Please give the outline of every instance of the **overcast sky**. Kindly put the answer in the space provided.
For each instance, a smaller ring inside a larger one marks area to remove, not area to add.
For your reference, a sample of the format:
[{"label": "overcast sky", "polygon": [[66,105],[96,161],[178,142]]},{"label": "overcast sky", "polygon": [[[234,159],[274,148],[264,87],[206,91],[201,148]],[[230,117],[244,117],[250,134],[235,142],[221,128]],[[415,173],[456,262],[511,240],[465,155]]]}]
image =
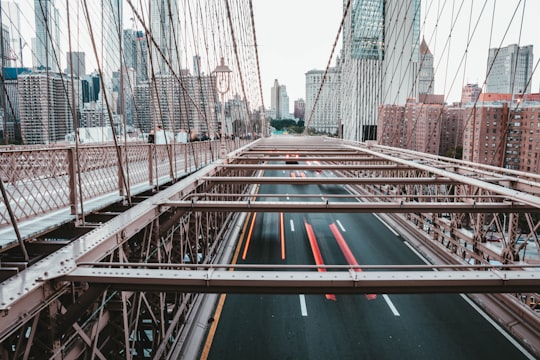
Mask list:
[{"label": "overcast sky", "polygon": [[[253,0],[257,37],[261,66],[265,106],[270,108],[270,92],[275,79],[287,87],[287,92],[291,101],[291,113],[294,99],[305,98],[305,72],[314,69],[325,69],[337,34],[342,16],[342,0]],[[336,48],[341,49],[341,40]]]},{"label": "overcast sky", "polygon": [[[483,84],[485,78],[488,48],[518,43],[522,45],[534,45],[534,53],[540,54],[540,31],[539,26],[540,0],[422,0],[421,36],[424,36],[434,56],[436,72],[435,93],[444,94],[449,102],[459,100],[463,83]],[[263,93],[266,107],[270,107],[270,90],[276,78],[280,84],[286,85],[292,108],[294,100],[305,97],[305,72],[314,69],[325,70],[338,31],[343,9],[343,0],[252,0],[253,4],[261,71]],[[25,33],[29,32],[28,28],[33,26],[32,0],[16,0],[23,7],[22,21]],[[533,77],[532,93],[540,92],[540,68]],[[465,50],[469,33],[473,34],[473,28],[469,28],[469,22],[474,26],[480,18],[467,52]],[[128,6],[124,4],[124,19],[132,17]],[[451,18],[457,18],[451,32]],[[342,45],[341,39],[337,46],[337,55]],[[30,56],[26,56],[26,64],[31,63]],[[533,68],[539,57],[535,54]],[[516,6],[517,11],[511,23]],[[495,21],[491,22],[493,13]]]},{"label": "overcast sky", "polygon": [[[422,4],[421,33],[425,38],[433,54],[436,69],[435,90],[436,94],[445,94],[448,102],[456,101],[460,98],[462,85],[468,83],[477,83],[481,86],[485,79],[488,49],[511,44],[534,45],[534,53],[540,54],[540,31],[539,27],[540,1],[536,0],[474,0],[423,0]],[[275,79],[287,86],[287,91],[291,101],[291,112],[294,99],[305,98],[305,73],[314,68],[324,70],[330,55],[332,46],[338,30],[342,15],[343,7],[343,0],[253,0],[263,82],[265,105],[269,106],[271,88]],[[535,73],[532,83],[532,93],[539,92],[539,68]],[[465,50],[469,32],[473,34],[473,26],[480,19],[469,46],[465,62]],[[518,10],[512,23],[511,18],[518,4]],[[452,18],[456,19],[452,32],[450,22]],[[495,12],[495,20],[492,33],[492,17]],[[539,58],[535,54],[533,68]],[[337,46],[341,50],[341,40]],[[439,17],[437,29],[435,26]]]}]

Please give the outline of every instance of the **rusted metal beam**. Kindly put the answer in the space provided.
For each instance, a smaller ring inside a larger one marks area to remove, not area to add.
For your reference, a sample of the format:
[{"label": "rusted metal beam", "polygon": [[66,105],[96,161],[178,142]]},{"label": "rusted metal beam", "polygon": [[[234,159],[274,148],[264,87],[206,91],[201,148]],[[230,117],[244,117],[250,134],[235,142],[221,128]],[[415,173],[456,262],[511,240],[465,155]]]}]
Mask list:
[{"label": "rusted metal beam", "polygon": [[529,212],[536,209],[527,205],[511,204],[499,202],[458,203],[454,202],[376,202],[330,202],[326,201],[318,202],[269,201],[215,201],[165,201],[159,205],[170,207],[177,207],[199,211],[259,212],[297,212],[360,213],[396,213],[429,212],[475,213],[508,211],[519,212]]},{"label": "rusted metal beam", "polygon": [[[311,155],[309,156],[304,156],[297,158],[299,162],[300,161],[324,161],[328,162],[332,161],[341,162],[343,161],[348,162],[386,162],[390,163],[392,161],[381,158],[369,156],[356,155],[356,156],[347,155],[341,156],[323,156]],[[243,155],[236,158],[237,160],[250,161],[283,161],[288,159],[284,156],[247,156]]]},{"label": "rusted metal beam", "polygon": [[457,181],[444,177],[417,177],[403,178],[381,177],[348,178],[312,177],[298,178],[284,177],[232,177],[215,176],[211,177],[204,177],[201,179],[215,183],[240,183],[263,184],[301,184],[303,185],[312,184],[394,184],[404,185],[408,184],[437,185],[457,184]]},{"label": "rusted metal beam", "polygon": [[280,293],[293,294],[306,293],[313,294],[336,293],[342,294],[389,293],[496,293],[504,293],[536,291],[540,288],[540,271],[534,271],[430,271],[366,271],[362,272],[348,271],[319,272],[313,271],[234,271],[194,270],[138,269],[121,268],[117,269],[80,267],[59,278],[60,281],[85,282],[91,285],[104,285],[123,290],[191,292],[204,293]]},{"label": "rusted metal beam", "polygon": [[312,164],[308,165],[302,164],[271,164],[266,163],[262,164],[223,164],[222,167],[229,169],[243,169],[241,170],[250,169],[279,170],[287,169],[302,170],[414,170],[410,166],[394,164],[382,165],[364,165],[360,164],[354,165],[319,164]]}]

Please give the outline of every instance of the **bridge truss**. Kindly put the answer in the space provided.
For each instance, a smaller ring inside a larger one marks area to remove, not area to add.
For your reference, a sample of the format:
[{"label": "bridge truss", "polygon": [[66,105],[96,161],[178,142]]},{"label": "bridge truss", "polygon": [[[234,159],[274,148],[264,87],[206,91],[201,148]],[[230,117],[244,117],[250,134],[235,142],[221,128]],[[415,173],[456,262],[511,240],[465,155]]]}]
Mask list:
[{"label": "bridge truss", "polygon": [[[285,137],[260,140],[229,154],[225,160],[216,162],[159,192],[150,194],[140,202],[100,225],[64,244],[0,284],[0,357],[8,359],[47,358],[167,358],[177,355],[194,327],[201,326],[200,312],[204,302],[204,292],[316,292],[334,291],[344,293],[370,292],[403,293],[420,292],[531,293],[540,288],[539,258],[540,196],[539,176],[369,144],[348,143],[326,138]],[[427,269],[418,269],[405,278],[398,267],[386,272],[369,271],[351,278],[350,267],[335,270],[335,279],[323,278],[309,264],[290,272],[270,264],[268,270],[236,268],[233,273],[224,274],[230,266],[231,252],[241,230],[238,225],[247,212],[372,212],[384,216],[402,232],[440,259],[456,267],[441,266],[445,274],[435,274]],[[345,186],[358,202],[339,202],[339,196],[324,194],[320,202],[285,202],[286,194],[257,194],[256,185],[261,183],[308,184],[339,184]],[[266,169],[305,169],[330,171],[334,177],[301,178],[261,177]],[[538,340],[539,316],[525,307],[527,314],[519,318]],[[278,277],[272,281],[267,278],[271,273]],[[39,239],[25,239],[30,244]]]}]

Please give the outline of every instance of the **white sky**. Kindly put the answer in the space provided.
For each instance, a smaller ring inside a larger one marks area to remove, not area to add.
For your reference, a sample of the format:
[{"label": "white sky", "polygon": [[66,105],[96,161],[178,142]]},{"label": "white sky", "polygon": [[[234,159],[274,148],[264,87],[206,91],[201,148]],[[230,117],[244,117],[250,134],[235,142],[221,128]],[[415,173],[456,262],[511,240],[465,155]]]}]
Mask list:
[{"label": "white sky", "polygon": [[[436,66],[435,93],[445,94],[448,102],[460,100],[462,84],[477,83],[481,86],[485,79],[488,49],[495,47],[518,43],[522,45],[534,45],[534,53],[540,54],[540,31],[539,27],[540,1],[536,0],[475,0],[422,0],[421,33],[425,38],[434,56],[434,62]],[[286,85],[292,108],[294,100],[305,97],[305,72],[315,68],[324,70],[328,61],[341,19],[343,8],[343,0],[253,0],[258,44],[260,57],[265,105],[269,108],[270,90],[276,77],[280,84]],[[474,24],[480,18],[480,22],[469,47],[466,64],[458,65],[464,57],[467,40],[469,19]],[[532,83],[532,93],[539,92],[540,68],[535,73]],[[519,3],[519,8],[504,40],[503,36],[510,22],[510,18]],[[495,19],[496,19],[490,44],[491,21],[495,4]],[[450,37],[450,20],[453,16],[457,20]],[[437,12],[441,13],[437,31],[435,31]],[[533,68],[539,58],[535,54]],[[522,15],[524,20],[519,39]],[[485,3],[485,9],[480,17],[480,13]],[[336,49],[341,49],[341,39]],[[523,17],[523,5],[526,11]],[[335,65],[334,59],[331,65]]]},{"label": "white sky", "polygon": [[[325,69],[337,34],[342,16],[343,0],[253,0],[254,14],[262,77],[265,106],[270,108],[270,92],[276,78],[281,85],[286,85],[288,94],[291,102],[290,107],[292,113],[293,101],[299,98],[305,98],[305,72],[314,69]],[[337,46],[337,50],[341,49],[341,39]],[[331,66],[336,65],[333,61]]]},{"label": "white sky", "polygon": [[[540,31],[539,26],[540,0],[422,0],[421,30],[434,56],[436,65],[435,94],[445,94],[448,102],[460,99],[462,85],[468,83],[482,84],[485,78],[488,49],[492,47],[505,46],[515,43],[523,45],[534,44],[534,52],[540,54]],[[292,108],[294,100],[305,97],[305,72],[314,69],[325,69],[338,31],[343,9],[343,0],[253,0],[257,39],[260,59],[263,94],[266,107],[270,107],[270,90],[276,78],[281,85],[286,85]],[[459,66],[460,61],[464,58],[469,22],[475,23],[485,3],[485,8],[467,55],[467,62]],[[33,24],[32,0],[15,0],[23,7],[22,24],[27,29]],[[540,67],[535,73],[532,83],[532,93],[540,92]],[[519,3],[519,8],[504,40],[503,37],[515,8]],[[450,38],[450,20],[453,16],[458,19]],[[331,66],[335,65],[335,55],[339,54],[342,44],[340,38]],[[131,17],[128,5],[124,5],[124,19]],[[491,20],[495,5],[495,22],[491,35]],[[435,31],[436,13],[441,13],[439,23]],[[26,56],[26,65],[31,62],[30,56]],[[533,68],[539,59],[535,54]],[[524,24],[520,30],[522,15]]]}]

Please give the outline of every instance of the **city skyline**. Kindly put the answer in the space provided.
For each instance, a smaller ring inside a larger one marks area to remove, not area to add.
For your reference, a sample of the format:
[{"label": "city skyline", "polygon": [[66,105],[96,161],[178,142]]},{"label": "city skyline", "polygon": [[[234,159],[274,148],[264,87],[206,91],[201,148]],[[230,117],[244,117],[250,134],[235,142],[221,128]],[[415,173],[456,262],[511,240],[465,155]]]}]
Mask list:
[{"label": "city skyline", "polygon": [[[453,8],[449,5],[438,9],[432,1],[422,1],[420,37],[424,37],[434,57],[435,65],[435,94],[443,94],[448,102],[459,100],[462,86],[468,83],[478,83],[481,87],[485,80],[489,48],[504,47],[512,44],[531,45],[540,50],[540,39],[534,36],[534,14],[540,13],[540,3],[534,2],[522,3],[517,9],[518,0],[494,3],[490,1],[483,4],[476,4],[468,0]],[[270,89],[275,78],[287,85],[291,100],[305,97],[305,73],[311,70],[325,70],[337,34],[343,10],[343,2],[297,0],[285,3],[285,0],[277,0],[271,3],[263,0],[253,0],[253,6],[261,66],[261,75],[264,100],[268,109],[270,100]],[[24,65],[28,66],[32,58],[28,31],[34,31],[33,16],[27,11],[33,7],[33,0],[15,1],[21,8],[22,13],[21,24],[24,41]],[[140,27],[126,1],[124,1],[123,28]],[[95,69],[95,60],[90,48],[81,48],[74,44],[74,51],[85,51],[87,55],[88,71]],[[536,71],[533,76],[531,92],[540,92],[540,76]],[[335,66],[335,61],[341,50],[341,41],[338,41],[330,66]],[[467,53],[465,53],[469,33],[473,34]],[[450,37],[450,22],[452,17],[456,20]],[[64,61],[67,50],[63,44],[61,60]],[[290,38],[290,29],[293,25],[295,30],[295,37]],[[509,14],[514,14],[514,20],[509,27]],[[440,21],[434,32],[437,17]],[[495,25],[490,24],[494,14]],[[284,3],[288,11],[282,11]],[[535,56],[535,65],[539,57]],[[62,64],[62,69],[66,68],[66,64]],[[503,37],[508,27],[508,34]]]},{"label": "city skyline", "polygon": [[[532,45],[540,55],[540,40],[532,30],[536,28],[536,14],[540,13],[540,2],[521,2],[517,0],[498,2],[475,3],[469,0],[462,3],[437,9],[437,4],[432,1],[422,1],[421,14],[420,42],[424,37],[434,57],[435,73],[435,94],[445,95],[445,99],[448,103],[460,100],[462,87],[469,83],[478,83],[481,87],[485,80],[489,48],[505,47],[511,44]],[[286,85],[291,99],[305,98],[305,73],[311,70],[324,70],[330,56],[332,45],[337,33],[342,15],[343,1],[334,2],[299,0],[291,1],[277,0],[270,3],[263,0],[254,0],[255,19],[258,24],[257,33],[260,44],[261,61],[264,71],[262,75],[265,100],[269,97],[270,89],[275,78]],[[299,22],[294,33],[320,35],[319,42],[310,37],[304,41],[284,41],[290,34],[290,28],[285,26],[272,27],[277,17],[281,18],[280,23]],[[533,75],[531,92],[540,92],[540,75],[537,70]],[[330,66],[335,66],[336,56],[340,55],[341,45],[340,39]],[[456,20],[450,37],[450,22],[452,11]],[[473,34],[466,57],[465,50],[469,33]],[[495,19],[492,36],[490,34],[491,18],[494,13]],[[538,56],[534,55],[533,70],[538,61]],[[438,31],[434,30],[437,17],[439,17]],[[525,4],[522,27],[520,21],[523,10]],[[284,7],[288,8],[288,12],[279,12]],[[509,20],[515,11],[513,23]],[[469,16],[472,23],[469,30]],[[508,34],[503,38],[508,26]],[[314,48],[314,44],[318,42],[319,46]],[[516,9],[518,2],[522,5]],[[496,4],[495,12],[492,4]],[[291,54],[299,54],[298,58]],[[441,15],[437,16],[437,10]]]}]

